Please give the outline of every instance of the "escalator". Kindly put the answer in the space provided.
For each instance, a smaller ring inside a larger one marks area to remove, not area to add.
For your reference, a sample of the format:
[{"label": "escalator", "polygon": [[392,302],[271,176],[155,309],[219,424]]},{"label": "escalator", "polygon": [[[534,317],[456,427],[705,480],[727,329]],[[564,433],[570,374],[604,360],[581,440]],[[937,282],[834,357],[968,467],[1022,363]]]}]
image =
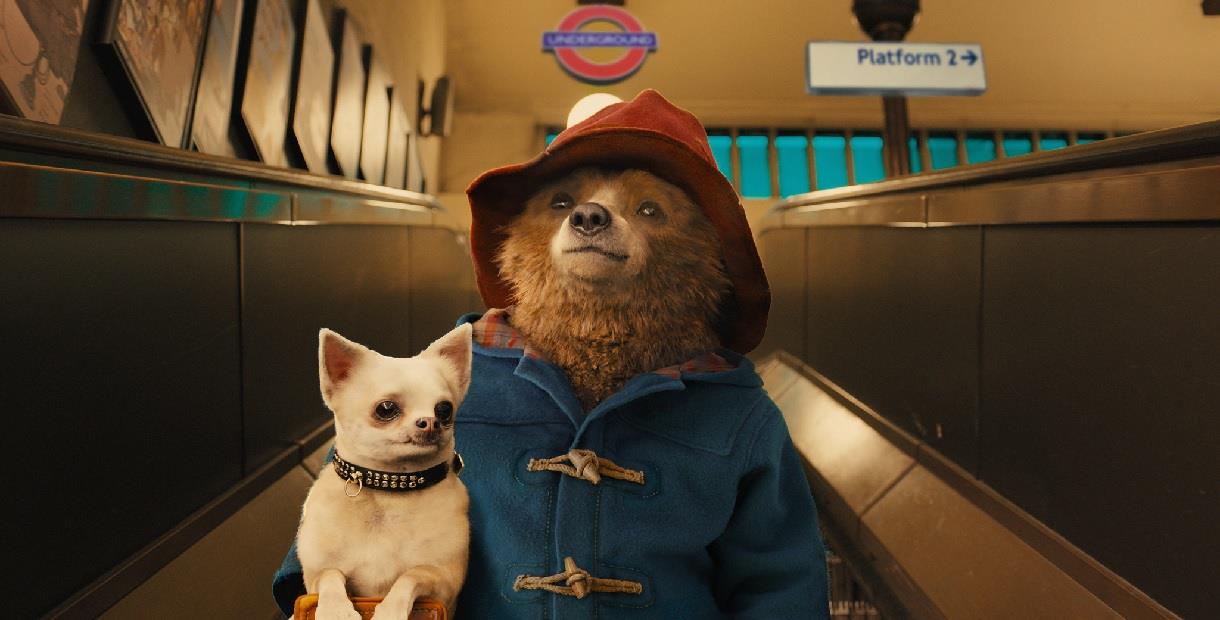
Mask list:
[{"label": "escalator", "polygon": [[962,618],[1044,617],[1205,618],[1220,615],[1205,581],[1219,570],[1220,460],[1214,446],[1220,389],[1220,229],[1220,123],[1205,123],[938,173],[792,197],[772,208],[757,234],[773,292],[770,329],[758,355],[771,358],[762,372],[804,458],[828,534],[886,615]]},{"label": "escalator", "polygon": [[[952,171],[794,197],[776,206],[756,233],[774,293],[769,332],[756,357],[767,389],[783,411],[807,470],[830,548],[834,618],[1220,617],[1204,578],[1220,572],[1214,412],[1220,404],[1220,202],[1220,123],[1133,136]],[[14,351],[0,366],[13,411],[11,459],[41,465],[38,476],[17,476],[13,514],[14,557],[30,558],[24,582],[16,618],[279,617],[269,594],[270,577],[295,531],[299,508],[333,434],[316,388],[316,332],[324,324],[394,355],[409,355],[448,329],[454,317],[479,308],[464,232],[448,227],[434,198],[0,117],[0,259],[0,288],[22,302],[2,304],[0,322]],[[89,413],[70,434],[30,412],[72,411],[86,395]],[[44,493],[44,480],[80,480],[70,493]],[[72,458],[48,463],[40,448],[57,441]],[[62,376],[80,383],[49,400]]]}]

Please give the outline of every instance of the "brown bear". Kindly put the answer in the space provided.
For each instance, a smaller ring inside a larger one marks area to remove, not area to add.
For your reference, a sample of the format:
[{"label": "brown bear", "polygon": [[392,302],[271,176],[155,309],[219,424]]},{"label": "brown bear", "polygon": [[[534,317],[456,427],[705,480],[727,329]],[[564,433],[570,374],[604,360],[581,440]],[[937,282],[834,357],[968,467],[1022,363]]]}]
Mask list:
[{"label": "brown bear", "polygon": [[539,352],[562,368],[586,411],[617,391],[634,375],[675,364],[719,347],[719,321],[730,284],[723,267],[716,230],[684,191],[646,171],[581,168],[543,187],[528,200],[523,213],[510,223],[498,260],[501,275],[511,284],[517,304],[511,322]]},{"label": "brown bear", "polygon": [[770,291],[737,193],[718,168],[699,120],[649,90],[630,101],[611,105],[566,129],[536,159],[486,172],[467,189],[472,211],[471,242],[479,288],[490,311],[462,319],[473,324],[474,355],[470,391],[457,416],[457,442],[467,459],[472,529],[470,568],[458,608],[476,618],[822,618],[829,614],[825,558],[809,488],[782,416],[765,392],[746,354],[757,345],[765,329]]}]

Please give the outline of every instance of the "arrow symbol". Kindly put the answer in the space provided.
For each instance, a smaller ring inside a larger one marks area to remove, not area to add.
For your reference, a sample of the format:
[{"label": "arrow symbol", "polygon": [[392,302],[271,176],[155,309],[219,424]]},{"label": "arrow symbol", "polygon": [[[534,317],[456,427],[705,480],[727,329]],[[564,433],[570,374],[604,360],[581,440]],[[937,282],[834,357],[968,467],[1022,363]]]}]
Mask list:
[{"label": "arrow symbol", "polygon": [[965,54],[962,55],[962,59],[972,66],[978,61],[978,57],[972,50],[968,50]]}]

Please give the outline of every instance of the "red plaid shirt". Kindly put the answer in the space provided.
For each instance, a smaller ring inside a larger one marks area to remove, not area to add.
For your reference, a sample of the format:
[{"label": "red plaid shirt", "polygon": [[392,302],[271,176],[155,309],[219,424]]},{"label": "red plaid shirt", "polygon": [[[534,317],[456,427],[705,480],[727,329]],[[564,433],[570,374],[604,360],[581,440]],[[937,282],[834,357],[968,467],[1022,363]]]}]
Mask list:
[{"label": "red plaid shirt", "polygon": [[[506,309],[490,309],[478,320],[472,324],[474,343],[486,348],[520,349],[524,356],[533,359],[545,360],[544,356],[530,347],[524,336],[510,324],[511,308]],[[707,352],[685,362],[652,371],[652,373],[678,380],[682,374],[723,372],[735,369],[736,366],[715,352]]]}]

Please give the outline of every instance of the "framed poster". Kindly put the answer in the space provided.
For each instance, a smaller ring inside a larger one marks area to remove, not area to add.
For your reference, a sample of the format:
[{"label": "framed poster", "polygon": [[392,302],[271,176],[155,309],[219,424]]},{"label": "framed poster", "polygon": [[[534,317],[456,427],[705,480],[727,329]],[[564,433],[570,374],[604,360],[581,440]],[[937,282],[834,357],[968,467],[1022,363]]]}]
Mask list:
[{"label": "framed poster", "polygon": [[380,185],[384,183],[386,150],[388,134],[389,116],[390,78],[374,50],[369,56],[367,86],[365,96],[365,108],[360,163],[361,174],[366,181]]},{"label": "framed poster", "polygon": [[300,55],[295,107],[293,115],[293,133],[309,170],[318,174],[329,174],[327,158],[331,124],[332,99],[332,85],[335,57],[334,51],[324,15],[317,0],[307,0],[302,46]]},{"label": "framed poster", "polygon": [[5,103],[12,112],[26,118],[57,125],[62,117],[66,99],[72,88],[87,8],[90,0],[0,0],[0,103]]},{"label": "framed poster", "polygon": [[228,132],[231,116],[237,54],[244,0],[213,0],[195,106],[191,140],[199,151],[212,154],[236,157]]},{"label": "framed poster", "polygon": [[241,108],[241,117],[261,161],[278,166],[288,166],[285,150],[288,129],[296,30],[289,0],[261,0],[257,2],[249,49],[249,60],[246,72]]},{"label": "framed poster", "polygon": [[176,147],[185,147],[189,127],[208,14],[211,0],[112,0],[110,17],[101,42],[110,47],[125,73],[153,131],[161,143]]},{"label": "framed poster", "polygon": [[410,123],[402,105],[401,88],[393,88],[391,98],[386,160],[386,167],[384,185],[395,188],[404,189],[406,180],[410,129]]},{"label": "framed poster", "polygon": [[330,135],[330,145],[343,175],[352,179],[357,179],[363,130],[365,85],[366,81],[363,56],[363,46],[350,18],[344,16],[338,62],[338,74],[334,97],[333,116]]}]

